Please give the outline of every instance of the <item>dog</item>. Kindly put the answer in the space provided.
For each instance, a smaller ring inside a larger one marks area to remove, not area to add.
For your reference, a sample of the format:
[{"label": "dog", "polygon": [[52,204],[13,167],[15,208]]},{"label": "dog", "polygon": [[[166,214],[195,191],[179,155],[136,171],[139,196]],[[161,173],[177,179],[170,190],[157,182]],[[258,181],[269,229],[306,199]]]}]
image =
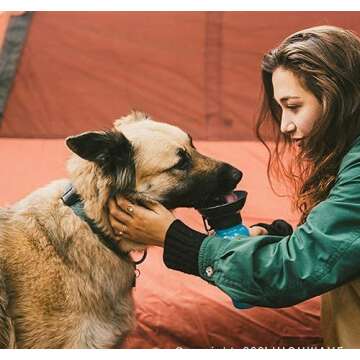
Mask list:
[{"label": "dog", "polygon": [[69,179],[57,180],[35,191],[14,205],[0,210],[0,348],[111,348],[121,343],[134,327],[134,307],[132,292],[135,276],[135,264],[129,253],[134,250],[145,250],[142,246],[125,239],[115,242],[115,236],[110,225],[107,203],[109,199],[117,194],[123,194],[139,203],[148,199],[159,201],[171,210],[180,207],[200,207],[212,198],[232,191],[241,179],[242,173],[230,165],[202,155],[196,149],[189,135],[175,126],[155,121],[141,112],[134,112],[114,122],[112,130],[88,132],[66,138],[66,144],[73,153],[68,163]]}]

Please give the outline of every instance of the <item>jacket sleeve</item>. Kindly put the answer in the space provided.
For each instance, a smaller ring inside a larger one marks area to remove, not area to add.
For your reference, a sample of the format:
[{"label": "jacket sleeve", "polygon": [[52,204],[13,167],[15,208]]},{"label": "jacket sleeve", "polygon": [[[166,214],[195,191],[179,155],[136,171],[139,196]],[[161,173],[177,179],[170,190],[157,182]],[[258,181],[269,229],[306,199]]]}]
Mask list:
[{"label": "jacket sleeve", "polygon": [[202,242],[199,253],[199,273],[202,278],[220,288],[236,302],[268,307],[287,307],[328,291],[360,275],[360,151],[354,151],[347,155],[340,168],[336,182],[327,199],[313,208],[305,223],[297,228],[292,235],[286,237],[274,236],[245,237],[228,240],[209,236]]}]

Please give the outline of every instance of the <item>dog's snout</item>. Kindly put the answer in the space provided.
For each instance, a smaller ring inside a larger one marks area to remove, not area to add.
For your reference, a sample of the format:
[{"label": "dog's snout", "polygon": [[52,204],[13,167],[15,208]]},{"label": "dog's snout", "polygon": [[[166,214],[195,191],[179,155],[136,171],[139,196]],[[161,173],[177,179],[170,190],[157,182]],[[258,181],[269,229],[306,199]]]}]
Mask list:
[{"label": "dog's snout", "polygon": [[226,163],[224,164],[223,164],[220,170],[219,177],[220,175],[220,182],[222,183],[224,187],[229,189],[230,190],[234,189],[236,186],[240,181],[242,177],[242,172],[234,167]]}]

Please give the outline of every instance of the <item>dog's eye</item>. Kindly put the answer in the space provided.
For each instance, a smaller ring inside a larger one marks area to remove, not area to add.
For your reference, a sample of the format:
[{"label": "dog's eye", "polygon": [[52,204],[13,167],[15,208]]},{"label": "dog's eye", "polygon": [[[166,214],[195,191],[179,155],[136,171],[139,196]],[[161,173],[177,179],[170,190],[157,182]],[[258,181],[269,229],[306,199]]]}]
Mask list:
[{"label": "dog's eye", "polygon": [[181,158],[177,164],[175,166],[176,169],[181,170],[186,170],[188,167],[188,163],[189,165],[188,159],[184,157],[185,158]]},{"label": "dog's eye", "polygon": [[178,151],[178,155],[180,156],[180,160],[177,162],[173,168],[179,170],[187,170],[190,164],[190,160],[189,155],[182,149]]}]

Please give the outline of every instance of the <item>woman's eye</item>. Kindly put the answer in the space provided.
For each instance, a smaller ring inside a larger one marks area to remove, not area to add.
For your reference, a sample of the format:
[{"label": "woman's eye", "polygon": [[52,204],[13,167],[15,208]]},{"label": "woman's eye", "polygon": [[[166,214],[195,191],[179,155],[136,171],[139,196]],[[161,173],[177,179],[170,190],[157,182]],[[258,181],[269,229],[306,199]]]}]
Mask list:
[{"label": "woman's eye", "polygon": [[300,108],[300,106],[298,105],[287,105],[287,108],[291,110],[296,110]]}]

